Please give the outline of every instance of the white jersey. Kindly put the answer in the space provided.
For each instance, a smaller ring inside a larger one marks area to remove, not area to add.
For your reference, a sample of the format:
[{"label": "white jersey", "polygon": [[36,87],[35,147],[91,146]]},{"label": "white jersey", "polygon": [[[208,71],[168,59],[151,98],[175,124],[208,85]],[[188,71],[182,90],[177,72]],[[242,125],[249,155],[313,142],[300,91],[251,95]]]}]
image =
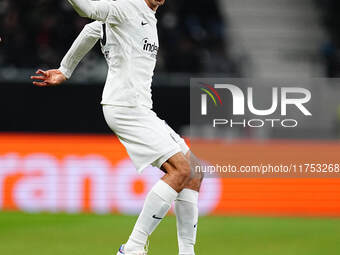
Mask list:
[{"label": "white jersey", "polygon": [[155,13],[149,8],[144,0],[102,0],[98,1],[82,0],[68,0],[79,14],[97,20],[85,26],[62,61],[60,70],[68,79],[79,62],[100,38],[103,52],[108,64],[109,69],[102,100],[104,116],[109,126],[117,136],[125,147],[131,159],[138,171],[142,172],[145,167],[151,164],[160,168],[167,159],[180,152],[188,153],[189,149],[184,140],[152,111],[151,88],[151,83],[158,50],[158,40]]},{"label": "white jersey", "polygon": [[159,47],[157,28],[157,21],[154,11],[150,9],[144,0],[102,0],[90,2],[96,8],[88,17],[98,20],[91,23],[86,26],[62,61],[60,69],[68,79],[79,62],[87,52],[91,49],[98,39],[100,39],[101,47],[109,68],[101,103],[105,105],[134,106],[142,105],[152,109],[151,88],[152,79],[156,61],[157,54]]}]

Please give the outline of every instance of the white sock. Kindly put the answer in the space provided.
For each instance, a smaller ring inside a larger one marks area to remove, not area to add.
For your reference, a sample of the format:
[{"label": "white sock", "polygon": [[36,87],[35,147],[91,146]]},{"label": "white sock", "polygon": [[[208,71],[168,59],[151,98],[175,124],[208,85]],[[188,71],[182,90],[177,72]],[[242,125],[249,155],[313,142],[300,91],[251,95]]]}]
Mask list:
[{"label": "white sock", "polygon": [[178,193],[166,183],[160,179],[154,186],[148,194],[145,200],[143,208],[136,223],[127,243],[124,248],[126,252],[134,252],[143,251],[145,246],[147,242],[148,237],[156,228],[160,222],[163,217],[165,217],[170,208],[172,203],[177,197]]},{"label": "white sock", "polygon": [[179,250],[179,255],[193,255],[195,254],[194,250],[194,246],[196,242],[197,227],[198,219],[198,192],[190,189],[183,189],[178,195],[175,201],[175,211],[177,222],[177,230]]}]

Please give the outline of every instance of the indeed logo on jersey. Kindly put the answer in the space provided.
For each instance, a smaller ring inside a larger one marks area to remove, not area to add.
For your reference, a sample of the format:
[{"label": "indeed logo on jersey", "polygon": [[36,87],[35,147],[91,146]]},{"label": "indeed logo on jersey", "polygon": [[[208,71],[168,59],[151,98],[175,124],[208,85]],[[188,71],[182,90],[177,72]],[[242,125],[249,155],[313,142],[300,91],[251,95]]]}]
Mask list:
[{"label": "indeed logo on jersey", "polygon": [[156,58],[157,56],[158,51],[159,47],[155,42],[150,42],[149,38],[144,38],[143,41],[143,50],[149,53],[151,53],[151,56]]}]

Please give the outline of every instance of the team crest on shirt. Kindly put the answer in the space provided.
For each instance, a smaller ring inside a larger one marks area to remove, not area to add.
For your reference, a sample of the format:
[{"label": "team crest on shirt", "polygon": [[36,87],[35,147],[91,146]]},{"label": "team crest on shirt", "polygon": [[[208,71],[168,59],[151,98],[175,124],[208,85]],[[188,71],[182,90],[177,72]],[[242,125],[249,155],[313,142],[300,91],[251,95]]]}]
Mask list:
[{"label": "team crest on shirt", "polygon": [[143,51],[145,51],[151,54],[150,55],[150,56],[156,58],[157,56],[158,51],[159,47],[156,43],[157,42],[152,42],[148,39],[150,38],[144,38],[143,41]]}]

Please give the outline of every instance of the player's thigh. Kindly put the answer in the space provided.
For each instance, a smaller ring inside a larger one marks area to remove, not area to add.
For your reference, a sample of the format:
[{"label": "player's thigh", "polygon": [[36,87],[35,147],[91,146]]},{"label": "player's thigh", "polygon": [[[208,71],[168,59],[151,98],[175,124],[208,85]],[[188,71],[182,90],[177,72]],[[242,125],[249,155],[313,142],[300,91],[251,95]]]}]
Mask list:
[{"label": "player's thigh", "polygon": [[182,188],[190,189],[199,192],[203,179],[203,173],[199,171],[195,171],[195,166],[201,166],[201,161],[190,151],[188,151],[185,156],[183,153],[178,153],[169,159],[162,165],[161,170],[168,174],[172,176],[176,176],[177,180],[179,185],[183,184]]},{"label": "player's thigh", "polygon": [[171,157],[162,164],[161,169],[163,171],[168,174],[173,175],[181,174],[190,176],[190,164],[188,160],[182,152],[179,152]]}]

